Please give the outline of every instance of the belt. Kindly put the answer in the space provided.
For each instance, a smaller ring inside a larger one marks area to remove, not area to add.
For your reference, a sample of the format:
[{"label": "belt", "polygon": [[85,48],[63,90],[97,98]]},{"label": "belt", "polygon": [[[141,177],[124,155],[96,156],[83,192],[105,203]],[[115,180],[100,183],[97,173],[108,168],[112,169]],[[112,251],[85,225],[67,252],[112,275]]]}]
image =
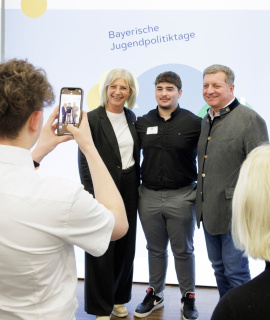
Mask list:
[{"label": "belt", "polygon": [[168,188],[170,187],[164,188],[150,188],[145,186],[146,188],[151,190],[158,191],[174,190],[182,189],[182,188],[193,185],[195,182],[191,182],[191,183],[177,187],[173,188]]}]

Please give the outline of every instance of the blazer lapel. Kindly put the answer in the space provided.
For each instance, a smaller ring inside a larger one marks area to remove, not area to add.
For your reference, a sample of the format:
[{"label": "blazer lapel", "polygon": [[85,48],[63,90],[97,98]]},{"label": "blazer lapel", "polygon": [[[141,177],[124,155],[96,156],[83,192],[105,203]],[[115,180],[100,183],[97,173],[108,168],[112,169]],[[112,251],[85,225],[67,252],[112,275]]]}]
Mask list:
[{"label": "blazer lapel", "polygon": [[133,121],[131,114],[128,110],[124,108],[127,121],[132,137],[134,141],[134,155],[135,161],[139,161],[140,144],[135,125],[135,121]]},{"label": "blazer lapel", "polygon": [[107,140],[113,152],[113,155],[116,157],[117,161],[121,166],[121,157],[118,144],[117,139],[110,121],[107,116],[106,112],[105,107],[103,107],[99,109],[99,116],[101,120],[101,123],[102,129]]}]

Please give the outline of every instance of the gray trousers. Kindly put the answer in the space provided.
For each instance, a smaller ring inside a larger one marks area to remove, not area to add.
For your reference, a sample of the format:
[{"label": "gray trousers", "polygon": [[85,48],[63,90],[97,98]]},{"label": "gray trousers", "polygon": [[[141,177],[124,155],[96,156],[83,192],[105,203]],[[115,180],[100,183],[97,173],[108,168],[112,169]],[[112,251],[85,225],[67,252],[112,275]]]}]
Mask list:
[{"label": "gray trousers", "polygon": [[189,186],[175,190],[154,190],[148,189],[142,185],[139,188],[139,202],[138,209],[140,218],[147,242],[149,265],[149,285],[155,289],[155,292],[159,293],[165,289],[165,281],[168,262],[168,252],[167,248],[169,239],[175,262],[175,268],[181,292],[183,296],[186,292],[194,292],[195,288],[195,260],[193,242],[196,216],[195,211],[195,201],[196,193],[194,190],[194,185]]}]

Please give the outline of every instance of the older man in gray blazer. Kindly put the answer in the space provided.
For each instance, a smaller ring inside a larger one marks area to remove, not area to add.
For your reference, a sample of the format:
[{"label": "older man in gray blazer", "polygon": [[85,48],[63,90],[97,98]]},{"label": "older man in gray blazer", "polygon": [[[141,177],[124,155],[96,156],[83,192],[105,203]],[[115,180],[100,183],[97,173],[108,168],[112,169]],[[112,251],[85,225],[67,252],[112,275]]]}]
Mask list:
[{"label": "older man in gray blazer", "polygon": [[248,258],[243,256],[243,252],[235,248],[231,234],[232,198],[241,165],[250,151],[259,145],[268,141],[268,135],[265,121],[253,110],[240,104],[234,96],[234,73],[230,68],[220,65],[212,65],[204,70],[203,93],[204,98],[210,107],[208,113],[202,121],[201,133],[198,145],[198,161],[199,167],[196,209],[198,228],[202,220],[205,236],[208,256],[214,270],[220,296],[224,295],[228,290],[250,280],[250,276]]}]

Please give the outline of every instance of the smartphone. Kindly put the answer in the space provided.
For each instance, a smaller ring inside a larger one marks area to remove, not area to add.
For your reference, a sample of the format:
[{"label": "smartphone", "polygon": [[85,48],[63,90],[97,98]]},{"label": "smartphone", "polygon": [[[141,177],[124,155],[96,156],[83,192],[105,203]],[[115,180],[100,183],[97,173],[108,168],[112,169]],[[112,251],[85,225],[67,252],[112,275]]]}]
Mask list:
[{"label": "smartphone", "polygon": [[58,118],[57,135],[72,135],[67,129],[68,124],[72,124],[77,127],[79,127],[81,120],[82,115],[83,95],[83,90],[80,88],[75,88],[63,87],[60,92],[60,96],[59,109]]}]

